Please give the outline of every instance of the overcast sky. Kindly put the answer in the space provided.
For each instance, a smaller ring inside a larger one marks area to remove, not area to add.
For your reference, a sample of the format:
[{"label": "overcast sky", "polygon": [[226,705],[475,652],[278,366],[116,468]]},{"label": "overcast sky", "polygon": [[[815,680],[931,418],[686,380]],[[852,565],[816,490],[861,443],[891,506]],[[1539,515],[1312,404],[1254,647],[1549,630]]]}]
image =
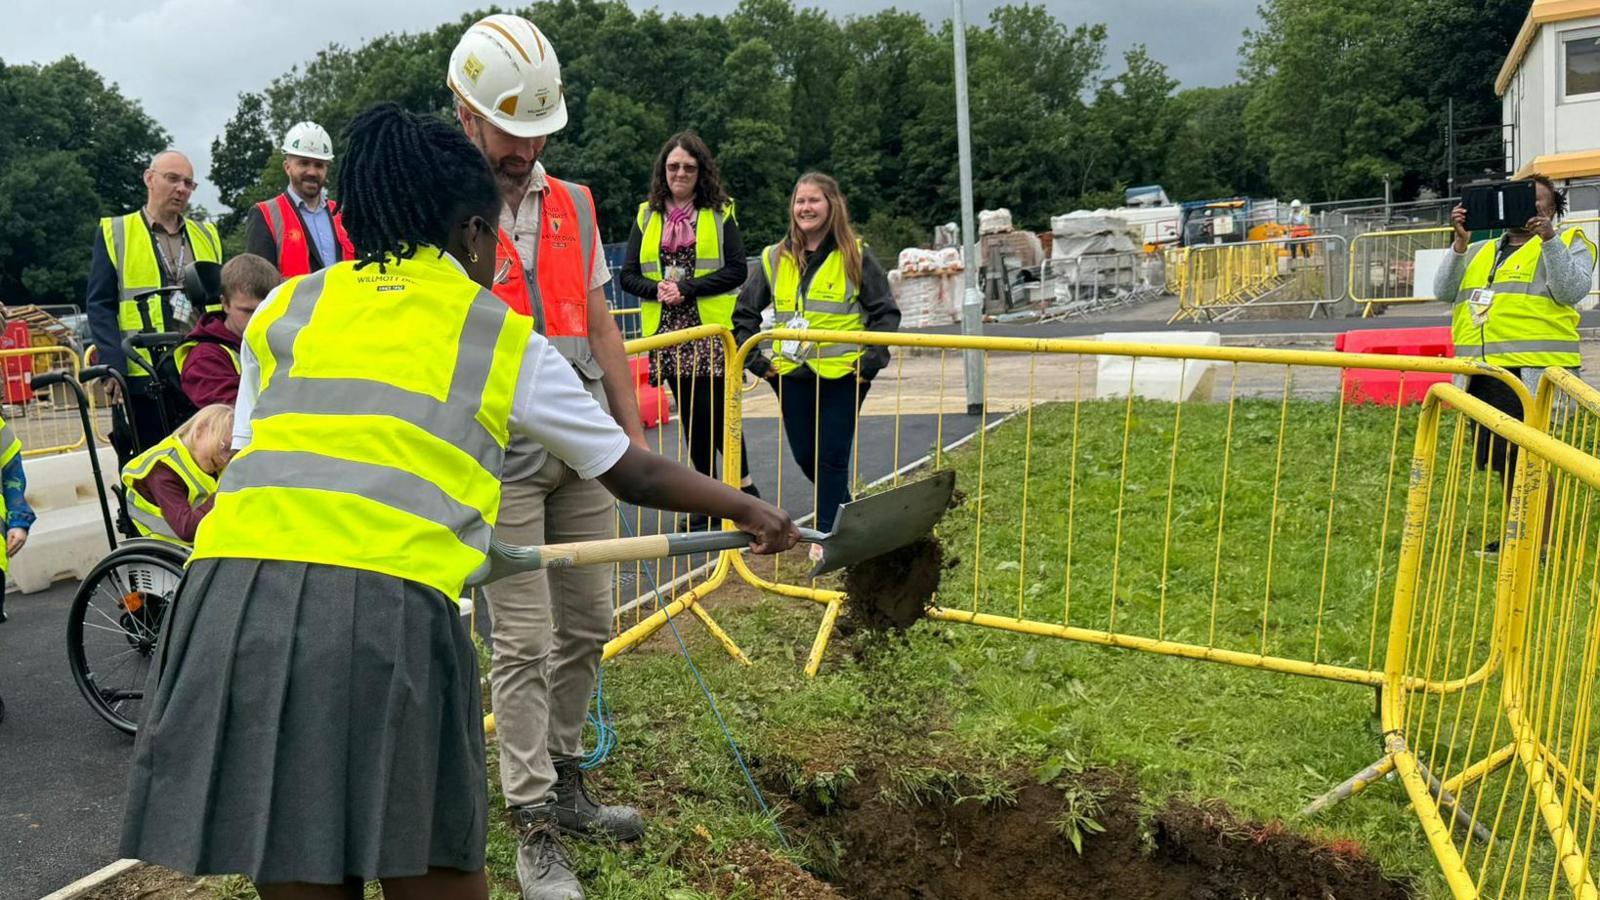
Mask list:
[{"label": "overcast sky", "polygon": [[[0,58],[8,63],[47,62],[74,53],[137,101],[173,135],[174,145],[192,156],[201,185],[196,200],[217,211],[217,195],[208,182],[209,146],[233,112],[239,92],[256,90],[332,41],[353,46],[386,32],[427,30],[487,3],[456,0],[161,0],[139,4],[102,0],[6,0],[6,22],[0,30]],[[1053,14],[1069,23],[1104,22],[1108,27],[1112,60],[1125,47],[1143,41],[1185,86],[1225,84],[1234,78],[1242,30],[1255,24],[1257,0],[1043,0]],[[842,15],[896,6],[942,20],[950,14],[950,3],[932,0],[799,0],[798,6],[817,6]],[[630,1],[634,7],[722,14],[734,8],[737,0],[683,0],[675,5]],[[983,22],[995,4],[990,0],[968,0],[968,21]]]}]

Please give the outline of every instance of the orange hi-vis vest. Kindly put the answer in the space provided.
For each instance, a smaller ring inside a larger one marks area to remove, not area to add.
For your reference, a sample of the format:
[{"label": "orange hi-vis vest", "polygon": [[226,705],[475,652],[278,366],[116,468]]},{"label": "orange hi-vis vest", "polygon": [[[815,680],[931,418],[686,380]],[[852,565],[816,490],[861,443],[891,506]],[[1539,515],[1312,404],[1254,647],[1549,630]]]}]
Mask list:
[{"label": "orange hi-vis vest", "polygon": [[[303,225],[287,193],[280,193],[274,199],[257,203],[277,247],[277,267],[284,278],[309,274],[311,270],[309,244]],[[325,267],[341,261],[355,258],[353,247],[342,224],[342,218],[334,201],[326,200],[336,239],[341,252],[341,259],[321,261]]]},{"label": "orange hi-vis vest", "polygon": [[598,380],[602,373],[589,345],[588,310],[589,281],[594,261],[595,212],[592,196],[585,186],[547,176],[547,188],[542,197],[540,231],[534,259],[522,261],[510,235],[503,229],[499,230],[494,293],[513,310],[533,317],[538,331],[588,380]]}]

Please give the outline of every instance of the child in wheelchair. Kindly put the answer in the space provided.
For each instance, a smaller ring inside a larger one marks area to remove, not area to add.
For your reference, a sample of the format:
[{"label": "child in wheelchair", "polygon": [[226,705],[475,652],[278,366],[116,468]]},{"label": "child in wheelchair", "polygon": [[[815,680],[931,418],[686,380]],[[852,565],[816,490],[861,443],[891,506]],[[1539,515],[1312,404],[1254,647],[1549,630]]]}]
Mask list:
[{"label": "child in wheelchair", "polygon": [[221,269],[221,311],[206,312],[172,354],[183,392],[194,406],[199,408],[218,403],[233,404],[238,393],[240,377],[240,349],[243,332],[254,310],[282,280],[276,268],[264,258],[244,253],[228,261]]},{"label": "child in wheelchair", "polygon": [[233,456],[231,445],[234,410],[230,404],[211,404],[201,409],[173,433],[127,463],[121,476],[125,509],[138,536],[186,546],[191,544],[200,521],[211,509],[219,475]]}]

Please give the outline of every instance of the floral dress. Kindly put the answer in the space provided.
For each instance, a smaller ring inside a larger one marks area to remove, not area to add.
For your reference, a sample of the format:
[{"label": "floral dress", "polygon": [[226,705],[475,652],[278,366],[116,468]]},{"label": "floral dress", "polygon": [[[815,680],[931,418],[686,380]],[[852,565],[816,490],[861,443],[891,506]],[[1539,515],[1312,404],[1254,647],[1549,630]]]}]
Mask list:
[{"label": "floral dress", "polygon": [[[725,373],[724,349],[721,341],[715,338],[703,338],[652,352],[651,383],[658,386],[681,379],[720,377]],[[696,300],[689,299],[674,306],[662,304],[662,317],[659,331],[663,333],[697,327],[702,324]],[[695,270],[696,248],[693,243],[673,251],[661,253],[663,270],[675,266],[690,274]]]}]

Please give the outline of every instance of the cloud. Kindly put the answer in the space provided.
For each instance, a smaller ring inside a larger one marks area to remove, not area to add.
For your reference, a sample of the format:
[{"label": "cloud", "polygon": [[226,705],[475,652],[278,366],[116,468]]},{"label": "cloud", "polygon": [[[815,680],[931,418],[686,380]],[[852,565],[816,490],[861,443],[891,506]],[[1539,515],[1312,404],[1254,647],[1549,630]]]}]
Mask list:
[{"label": "cloud", "polygon": [[[10,63],[47,62],[72,53],[115,83],[171,133],[174,146],[191,156],[202,184],[196,201],[217,209],[216,189],[204,183],[209,169],[209,146],[234,111],[239,93],[257,90],[330,43],[357,45],[385,33],[428,30],[487,4],[455,0],[163,0],[143,5],[97,0],[13,1],[0,37],[0,58]],[[1113,64],[1121,50],[1141,41],[1185,85],[1223,84],[1233,80],[1241,31],[1256,22],[1255,0],[1127,0],[1111,5],[1100,0],[1048,0],[1047,8],[1066,22],[1106,22]],[[896,5],[935,22],[949,17],[952,4],[935,0],[865,0],[801,0],[840,16]],[[661,7],[663,11],[725,13],[737,6],[735,0],[685,0]],[[969,2],[966,11],[970,23],[983,23],[996,2]]]}]

